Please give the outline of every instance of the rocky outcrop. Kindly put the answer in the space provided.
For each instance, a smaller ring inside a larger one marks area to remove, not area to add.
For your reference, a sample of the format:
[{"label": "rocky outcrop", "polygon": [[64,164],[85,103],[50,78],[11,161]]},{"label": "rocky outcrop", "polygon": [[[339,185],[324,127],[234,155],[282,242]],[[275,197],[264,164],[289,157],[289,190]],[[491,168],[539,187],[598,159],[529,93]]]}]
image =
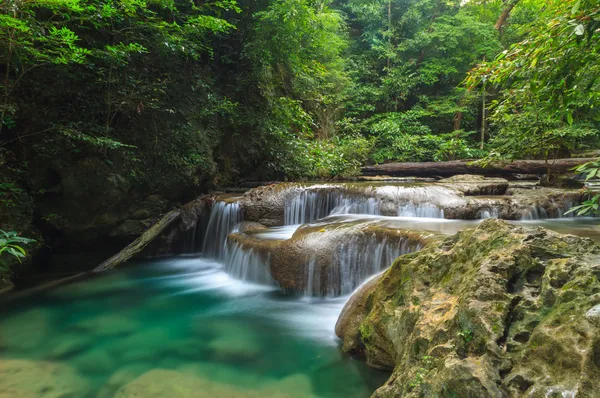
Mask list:
[{"label": "rocky outcrop", "polygon": [[507,180],[500,178],[487,178],[475,175],[461,175],[430,183],[399,184],[395,183],[360,183],[316,184],[312,185],[285,183],[257,188],[247,192],[239,202],[244,214],[244,220],[260,223],[268,227],[311,222],[336,212],[370,214],[389,216],[411,216],[456,219],[477,219],[491,217],[515,220],[525,218],[559,217],[571,207],[581,201],[582,196],[580,190],[574,190],[533,187],[510,187]]},{"label": "rocky outcrop", "polygon": [[365,358],[368,364],[377,368],[394,370],[388,382],[374,393],[373,397],[516,397],[521,396],[540,397],[559,396],[588,397],[597,396],[597,382],[600,378],[600,248],[589,239],[559,234],[540,228],[533,229],[511,226],[504,221],[486,220],[475,230],[461,232],[441,242],[429,245],[419,252],[402,256],[379,278],[365,285],[347,304],[338,321],[336,332],[343,340],[343,350]]}]

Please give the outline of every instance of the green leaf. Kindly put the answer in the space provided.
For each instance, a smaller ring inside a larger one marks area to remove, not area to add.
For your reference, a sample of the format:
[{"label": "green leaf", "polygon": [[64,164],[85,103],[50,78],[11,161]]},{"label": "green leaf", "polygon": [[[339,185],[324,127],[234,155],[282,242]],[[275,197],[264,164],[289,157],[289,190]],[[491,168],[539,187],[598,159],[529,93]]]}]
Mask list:
[{"label": "green leaf", "polygon": [[571,14],[573,14],[573,15],[577,13],[579,9],[581,4],[581,0],[578,0],[573,6],[572,11],[571,9]]}]

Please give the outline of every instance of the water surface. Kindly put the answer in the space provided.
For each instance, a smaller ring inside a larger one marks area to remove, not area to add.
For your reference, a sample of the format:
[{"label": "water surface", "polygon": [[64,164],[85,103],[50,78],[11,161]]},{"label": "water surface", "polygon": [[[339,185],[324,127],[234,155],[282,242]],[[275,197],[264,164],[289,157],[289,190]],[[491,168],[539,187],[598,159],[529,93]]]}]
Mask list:
[{"label": "water surface", "polygon": [[[333,329],[340,310],[347,298],[313,299],[283,296],[275,289],[234,280],[223,272],[219,263],[191,257],[139,262],[133,266],[13,302],[0,312],[0,354],[3,359],[23,359],[56,363],[70,367],[78,373],[79,397],[112,397],[124,384],[153,369],[168,369],[225,386],[234,386],[245,391],[257,391],[270,385],[284,396],[347,397],[367,397],[388,378],[386,374],[368,368],[362,363],[341,354]],[[0,395],[7,391],[6,383],[0,376]]]}]

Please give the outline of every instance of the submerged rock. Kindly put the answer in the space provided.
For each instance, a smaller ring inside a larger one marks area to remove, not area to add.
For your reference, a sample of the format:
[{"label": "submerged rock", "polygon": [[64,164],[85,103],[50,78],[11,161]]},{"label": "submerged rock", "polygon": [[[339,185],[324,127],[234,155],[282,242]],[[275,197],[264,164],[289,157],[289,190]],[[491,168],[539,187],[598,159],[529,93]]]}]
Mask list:
[{"label": "submerged rock", "polygon": [[311,384],[309,379],[302,375],[293,375],[278,381],[266,382],[262,388],[252,389],[238,387],[234,385],[218,382],[186,372],[182,372],[164,369],[154,369],[132,381],[117,391],[114,398],[125,398],[142,397],[149,398],[154,397],[185,398],[189,397],[224,398],[306,398],[313,397]]},{"label": "submerged rock", "polygon": [[533,397],[567,396],[580,397],[597,396],[597,382],[600,378],[600,323],[596,314],[600,299],[600,248],[589,239],[559,234],[540,228],[515,227],[498,220],[486,220],[475,230],[465,231],[438,243],[432,243],[419,252],[399,257],[390,269],[356,293],[347,304],[338,321],[336,332],[344,341],[343,350],[364,357],[370,366],[394,371],[388,382],[374,393],[373,397],[514,397],[526,395]]},{"label": "submerged rock", "polygon": [[53,319],[49,313],[41,309],[34,309],[13,315],[0,321],[0,347],[8,347],[12,350],[26,352],[31,352],[43,346],[50,333],[52,326]]},{"label": "submerged rock", "polygon": [[40,397],[51,398],[77,398],[84,397],[89,391],[89,387],[84,379],[73,369],[65,365],[51,362],[22,360],[0,360],[0,398],[36,398]]}]

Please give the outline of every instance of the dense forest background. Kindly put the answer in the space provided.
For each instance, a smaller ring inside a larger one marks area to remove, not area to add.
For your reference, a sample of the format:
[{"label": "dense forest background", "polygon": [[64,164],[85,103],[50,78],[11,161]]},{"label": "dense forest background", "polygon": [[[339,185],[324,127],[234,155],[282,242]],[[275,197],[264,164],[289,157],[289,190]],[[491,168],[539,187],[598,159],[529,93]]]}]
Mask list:
[{"label": "dense forest background", "polygon": [[47,237],[83,240],[103,236],[133,236],[148,225],[148,217],[209,189],[249,179],[258,180],[349,177],[365,163],[467,159],[554,158],[597,147],[600,122],[600,8],[595,0],[261,0],[4,0],[0,5],[0,223],[7,230],[29,230],[32,224]]}]

